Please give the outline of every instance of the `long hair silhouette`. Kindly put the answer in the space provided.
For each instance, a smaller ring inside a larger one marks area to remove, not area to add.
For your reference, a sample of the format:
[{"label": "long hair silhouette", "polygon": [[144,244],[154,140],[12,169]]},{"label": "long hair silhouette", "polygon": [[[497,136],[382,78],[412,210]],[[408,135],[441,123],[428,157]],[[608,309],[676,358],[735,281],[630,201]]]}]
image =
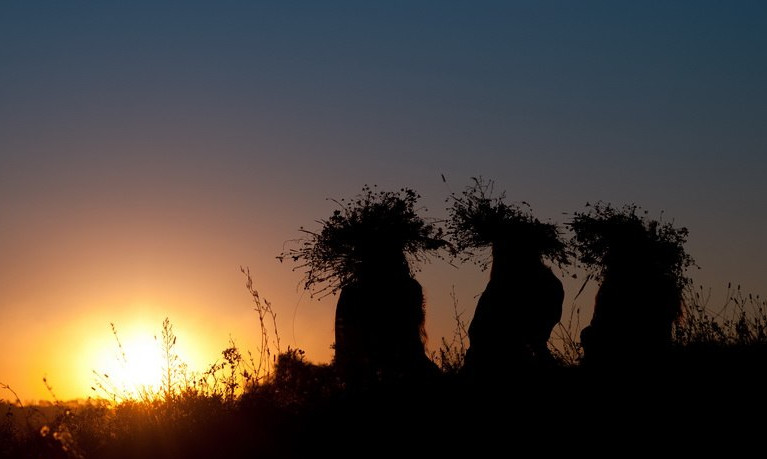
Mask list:
[{"label": "long hair silhouette", "polygon": [[308,272],[304,286],[309,289],[320,285],[319,292],[340,292],[335,317],[335,352],[334,363],[340,375],[348,385],[355,386],[420,378],[437,370],[426,354],[424,326],[425,317],[424,300],[421,286],[412,276],[411,263],[420,261],[429,253],[445,245],[441,230],[418,215],[416,204],[420,197],[412,190],[405,188],[395,192],[374,190],[366,186],[361,194],[351,200],[336,201],[340,207],[329,219],[322,221],[323,227],[319,233],[303,230],[308,236],[299,247],[281,255],[292,259]]},{"label": "long hair silhouette", "polygon": [[466,372],[480,376],[491,376],[507,363],[518,365],[551,363],[552,359],[547,343],[553,329],[561,318],[564,293],[562,283],[542,261],[540,255],[522,248],[514,248],[514,243],[498,242],[493,247],[493,258],[489,281],[478,302],[474,317],[468,331],[470,343],[466,358]]},{"label": "long hair silhouette", "polygon": [[[465,362],[464,373],[479,378],[493,378],[508,365],[551,364],[553,360],[547,344],[551,331],[561,318],[564,291],[561,282],[543,260],[547,259],[560,265],[568,263],[566,245],[560,238],[557,225],[540,221],[534,217],[527,203],[505,203],[505,193],[493,197],[493,182],[475,178],[474,183],[459,195],[451,195],[452,202],[448,230],[455,252],[465,260],[474,259],[485,269],[492,262],[489,281],[479,300],[468,332],[470,343]],[[481,258],[482,250],[491,246],[491,259]]]},{"label": "long hair silhouette", "polygon": [[672,327],[682,310],[682,291],[689,282],[684,271],[694,263],[683,247],[688,235],[687,228],[676,228],[671,224],[648,219],[637,205],[631,205],[616,209],[602,202],[595,204],[587,213],[576,213],[570,225],[574,233],[572,242],[580,260],[601,282],[595,300],[593,317],[589,325],[581,333],[585,364],[595,366],[630,366],[638,364],[659,363],[672,345]]}]

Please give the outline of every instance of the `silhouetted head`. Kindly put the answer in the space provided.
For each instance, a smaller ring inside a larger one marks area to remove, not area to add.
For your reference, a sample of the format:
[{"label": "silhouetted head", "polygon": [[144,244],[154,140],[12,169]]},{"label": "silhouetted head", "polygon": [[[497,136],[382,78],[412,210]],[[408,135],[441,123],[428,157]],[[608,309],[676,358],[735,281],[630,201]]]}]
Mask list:
[{"label": "silhouetted head", "polygon": [[610,234],[609,246],[605,252],[604,261],[606,270],[647,269],[653,264],[654,257],[652,244],[648,238],[646,231],[642,228],[636,228],[630,226]]},{"label": "silhouetted head", "polygon": [[406,257],[401,248],[395,246],[381,241],[380,244],[369,244],[356,248],[358,261],[354,276],[355,280],[367,279],[374,277],[378,277],[411,276],[410,267]]},{"label": "silhouetted head", "polygon": [[600,278],[619,276],[648,276],[667,279],[674,284],[676,289],[681,291],[689,280],[685,275],[685,270],[694,262],[684,249],[688,233],[686,228],[675,228],[672,224],[649,219],[645,216],[647,212],[635,205],[616,208],[601,202],[596,204],[586,213],[576,213],[569,226],[573,229],[574,234],[571,244],[577,252],[580,261]]},{"label": "silhouetted head", "polygon": [[486,182],[479,178],[474,178],[474,185],[469,187],[460,195],[451,195],[453,204],[449,211],[448,231],[456,254],[464,252],[464,260],[474,259],[485,269],[491,260],[474,258],[481,253],[472,250],[492,247],[493,265],[515,261],[528,262],[545,258],[559,265],[568,264],[568,255],[565,244],[560,238],[558,226],[553,223],[545,223],[536,218],[526,202],[510,203],[505,202],[505,194],[501,193],[497,196],[493,196],[493,181]]},{"label": "silhouetted head", "polygon": [[365,186],[362,193],[353,199],[336,201],[340,206],[328,219],[321,222],[323,226],[320,232],[304,231],[308,236],[297,249],[292,249],[282,254],[281,258],[288,257],[302,264],[298,267],[306,270],[305,288],[310,289],[319,285],[318,292],[334,291],[360,279],[392,274],[410,274],[409,262],[418,262],[424,259],[428,254],[445,246],[445,242],[442,238],[442,230],[419,215],[417,202],[420,197],[415,191],[405,188],[395,191],[381,191]]},{"label": "silhouetted head", "polygon": [[539,250],[522,240],[500,239],[492,243],[492,271],[506,270],[527,269],[542,263],[542,256]]},{"label": "silhouetted head", "polygon": [[541,251],[524,239],[518,239],[500,238],[492,243],[492,254],[494,258],[502,258],[512,260],[528,261],[535,260],[541,260],[542,256]]}]

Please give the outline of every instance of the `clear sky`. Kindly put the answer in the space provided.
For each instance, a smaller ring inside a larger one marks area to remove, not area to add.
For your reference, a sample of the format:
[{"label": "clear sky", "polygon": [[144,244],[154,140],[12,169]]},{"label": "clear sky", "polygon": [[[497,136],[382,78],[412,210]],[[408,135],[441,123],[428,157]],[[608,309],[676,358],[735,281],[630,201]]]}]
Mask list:
[{"label": "clear sky", "polygon": [[[166,315],[174,323],[185,357],[198,367],[215,360],[231,334],[242,347],[255,349],[257,324],[239,267],[250,266],[258,290],[275,305],[283,343],[304,348],[310,360],[327,361],[332,355],[334,297],[312,301],[297,287],[302,276],[274,259],[286,242],[331,213],[334,205],[325,199],[353,196],[366,183],[385,188],[413,187],[423,195],[431,217],[445,217],[444,198],[478,174],[495,180],[512,200],[528,200],[539,217],[561,222],[589,201],[634,202],[691,230],[688,248],[703,269],[692,273],[696,281],[720,290],[729,280],[754,293],[767,293],[767,212],[767,4],[761,1],[557,1],[393,1],[379,2],[253,1],[66,1],[8,0],[0,5],[0,382],[11,384],[23,398],[45,398],[44,374],[62,399],[89,393],[90,370],[102,370],[114,356],[110,321],[128,342],[152,338]],[[455,284],[460,307],[469,319],[487,276],[471,265],[455,269],[437,259],[418,274],[427,295],[430,348],[452,333],[450,289]],[[587,311],[594,296],[578,299]]]}]

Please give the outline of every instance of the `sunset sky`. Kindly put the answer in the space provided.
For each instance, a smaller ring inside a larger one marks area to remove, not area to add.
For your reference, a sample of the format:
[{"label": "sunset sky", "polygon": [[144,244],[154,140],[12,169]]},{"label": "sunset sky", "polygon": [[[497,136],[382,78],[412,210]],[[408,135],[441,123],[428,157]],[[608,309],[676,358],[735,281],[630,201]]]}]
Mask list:
[{"label": "sunset sky", "polygon": [[[314,301],[300,289],[301,274],[274,259],[302,225],[312,229],[335,208],[326,198],[352,197],[365,183],[385,188],[413,187],[421,193],[428,217],[445,218],[445,198],[479,174],[493,179],[511,200],[527,200],[540,218],[563,222],[588,202],[602,199],[619,205],[632,202],[690,229],[689,250],[702,269],[691,272],[695,281],[713,289],[715,302],[729,280],[754,293],[767,294],[767,3],[760,1],[649,1],[645,2],[455,1],[320,2],[316,1],[68,1],[8,0],[0,6],[0,382],[10,384],[24,400],[50,399],[41,380],[45,375],[61,399],[90,395],[91,370],[108,371],[116,350],[109,323],[114,322],[125,345],[145,346],[169,316],[179,337],[180,353],[198,370],[217,359],[231,336],[244,348],[255,350],[257,323],[239,266],[249,266],[260,293],[274,304],[283,345],[304,348],[310,361],[328,361],[332,356],[334,297]],[[451,285],[468,321],[487,276],[471,264],[455,268],[436,258],[418,274],[427,297],[427,326],[432,350],[453,331]],[[594,291],[577,299],[588,312]],[[568,281],[567,310],[578,287]]]}]

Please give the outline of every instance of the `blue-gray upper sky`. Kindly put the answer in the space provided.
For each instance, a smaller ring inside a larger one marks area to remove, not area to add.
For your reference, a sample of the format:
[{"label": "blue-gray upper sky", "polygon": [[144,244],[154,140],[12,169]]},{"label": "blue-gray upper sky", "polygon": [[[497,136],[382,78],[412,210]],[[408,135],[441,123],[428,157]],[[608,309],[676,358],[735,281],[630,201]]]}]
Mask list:
[{"label": "blue-gray upper sky", "polygon": [[[411,186],[423,194],[431,216],[443,217],[445,196],[477,175],[493,178],[512,200],[527,200],[541,217],[562,221],[588,201],[633,202],[691,229],[689,249],[701,266],[694,279],[713,287],[733,281],[756,293],[765,293],[767,156],[767,3],[756,1],[558,2],[536,1],[461,2],[163,1],[17,1],[0,4],[0,296],[0,323],[26,325],[39,316],[80,317],[98,308],[107,320],[138,300],[161,309],[165,303],[185,303],[200,315],[201,323],[248,305],[230,303],[242,295],[238,266],[250,264],[264,293],[284,303],[284,323],[299,345],[323,347],[315,353],[325,357],[332,337],[332,301],[304,304],[296,285],[301,276],[273,260],[285,240],[298,236],[296,229],[328,215],[333,206],[323,198],[352,196],[366,183],[387,187]],[[469,317],[483,278],[469,267],[456,271],[435,260],[420,277],[432,300],[430,334],[435,337],[449,334],[449,286],[457,282]],[[0,360],[0,377],[19,360]]]}]

